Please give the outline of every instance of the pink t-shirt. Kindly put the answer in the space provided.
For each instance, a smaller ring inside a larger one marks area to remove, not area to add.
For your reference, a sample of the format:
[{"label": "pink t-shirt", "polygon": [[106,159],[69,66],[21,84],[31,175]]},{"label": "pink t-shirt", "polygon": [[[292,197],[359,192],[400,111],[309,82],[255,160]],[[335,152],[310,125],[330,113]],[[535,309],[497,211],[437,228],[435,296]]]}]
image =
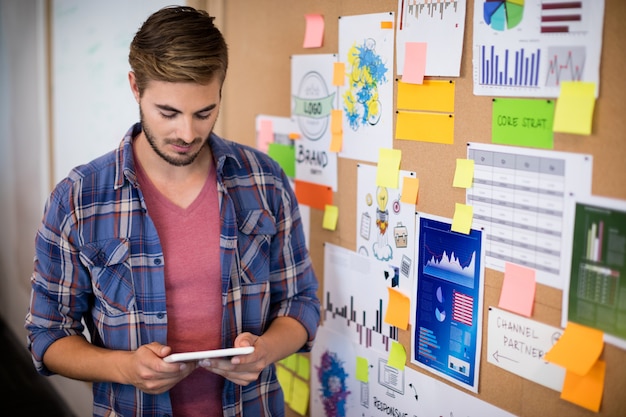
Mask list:
[{"label": "pink t-shirt", "polygon": [[[184,209],[175,204],[160,193],[137,162],[137,175],[146,203],[149,215],[155,224],[163,250],[165,265],[166,305],[168,317],[167,344],[173,348],[173,353],[221,348],[221,326],[222,322],[220,250],[219,244],[220,224],[215,167],[211,167],[207,180],[196,200]],[[209,411],[221,416],[223,378],[199,367],[191,374],[170,390],[170,395],[174,416],[206,416]]]}]

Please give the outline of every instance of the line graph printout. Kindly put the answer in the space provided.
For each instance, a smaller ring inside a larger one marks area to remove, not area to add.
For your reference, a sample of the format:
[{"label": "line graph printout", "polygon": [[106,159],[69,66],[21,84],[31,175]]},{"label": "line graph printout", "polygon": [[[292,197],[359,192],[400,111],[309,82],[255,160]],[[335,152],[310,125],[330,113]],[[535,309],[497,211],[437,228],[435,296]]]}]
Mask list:
[{"label": "line graph printout", "polygon": [[418,226],[417,256],[418,260],[417,275],[417,283],[415,287],[416,302],[413,307],[412,355],[411,362],[471,391],[478,392],[478,380],[481,346],[484,267],[483,231],[472,228],[468,234],[451,231],[451,221],[421,213],[416,215]]},{"label": "line graph printout", "polygon": [[591,193],[592,155],[475,143],[468,143],[467,157],[475,162],[473,185],[466,191],[466,203],[473,206],[474,215],[473,226],[485,230],[486,267],[503,272],[507,261],[535,269],[537,282],[563,290],[565,277],[563,272],[568,270],[569,257],[568,253],[571,246],[572,233],[569,226],[573,218],[573,196],[585,196]]},{"label": "line graph printout", "polygon": [[475,0],[474,8],[473,67],[474,95],[534,97],[557,98],[560,93],[561,81],[577,81],[594,82],[596,86],[596,98],[599,91],[599,75],[604,13],[604,0]]},{"label": "line graph printout", "polygon": [[353,251],[326,242],[324,246],[324,296],[322,314],[324,325],[337,331],[347,336],[354,342],[383,353],[388,351],[392,342],[398,340],[398,328],[387,323],[384,320],[388,305],[388,287],[393,287],[399,278],[396,273],[382,263]]},{"label": "line graph printout", "polygon": [[397,74],[402,75],[405,61],[405,46],[407,42],[422,42],[427,44],[425,75],[430,76],[442,76],[459,77],[461,63],[466,11],[466,0],[443,0],[436,2],[429,0],[398,0],[398,10],[396,30],[396,44]]}]

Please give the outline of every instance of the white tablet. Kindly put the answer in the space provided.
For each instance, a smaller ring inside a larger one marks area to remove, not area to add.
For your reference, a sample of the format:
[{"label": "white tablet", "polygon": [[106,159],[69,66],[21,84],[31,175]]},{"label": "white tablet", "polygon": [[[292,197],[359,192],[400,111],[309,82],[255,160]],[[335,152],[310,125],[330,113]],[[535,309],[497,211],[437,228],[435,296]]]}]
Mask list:
[{"label": "white tablet", "polygon": [[230,348],[213,350],[178,353],[172,354],[163,358],[167,362],[182,362],[199,360],[212,358],[231,357],[233,356],[250,354],[254,351],[254,347],[250,346],[248,347]]}]

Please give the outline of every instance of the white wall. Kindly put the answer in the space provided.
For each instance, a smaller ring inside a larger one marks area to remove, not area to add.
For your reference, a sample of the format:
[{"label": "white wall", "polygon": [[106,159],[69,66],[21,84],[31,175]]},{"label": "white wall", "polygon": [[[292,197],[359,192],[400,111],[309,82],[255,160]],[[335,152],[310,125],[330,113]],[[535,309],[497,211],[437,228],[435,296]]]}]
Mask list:
[{"label": "white wall", "polygon": [[[138,119],[138,110],[127,84],[127,56],[130,40],[149,13],[171,2],[163,0],[128,1],[124,0],[90,1],[80,0],[0,0],[0,316],[26,346],[26,333],[23,326],[30,294],[29,279],[33,269],[34,239],[52,182],[56,183],[76,164],[85,162],[117,145],[130,124]],[[78,416],[92,415],[92,397],[90,384],[57,376],[49,379]],[[46,59],[47,37],[46,2],[51,6],[52,20],[56,26],[51,39],[54,67],[48,69]],[[53,74],[52,125],[48,119],[48,91],[47,78],[49,69]]]}]

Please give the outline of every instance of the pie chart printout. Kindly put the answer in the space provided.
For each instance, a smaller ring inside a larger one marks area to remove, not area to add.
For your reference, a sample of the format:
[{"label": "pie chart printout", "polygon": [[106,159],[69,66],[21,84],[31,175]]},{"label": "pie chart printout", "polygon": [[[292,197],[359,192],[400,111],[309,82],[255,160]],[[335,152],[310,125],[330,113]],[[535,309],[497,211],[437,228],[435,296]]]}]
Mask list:
[{"label": "pie chart printout", "polygon": [[516,27],[521,23],[523,15],[524,0],[510,0],[506,1],[500,0],[485,0],[483,9],[484,13],[484,20],[493,30],[502,31]]}]

